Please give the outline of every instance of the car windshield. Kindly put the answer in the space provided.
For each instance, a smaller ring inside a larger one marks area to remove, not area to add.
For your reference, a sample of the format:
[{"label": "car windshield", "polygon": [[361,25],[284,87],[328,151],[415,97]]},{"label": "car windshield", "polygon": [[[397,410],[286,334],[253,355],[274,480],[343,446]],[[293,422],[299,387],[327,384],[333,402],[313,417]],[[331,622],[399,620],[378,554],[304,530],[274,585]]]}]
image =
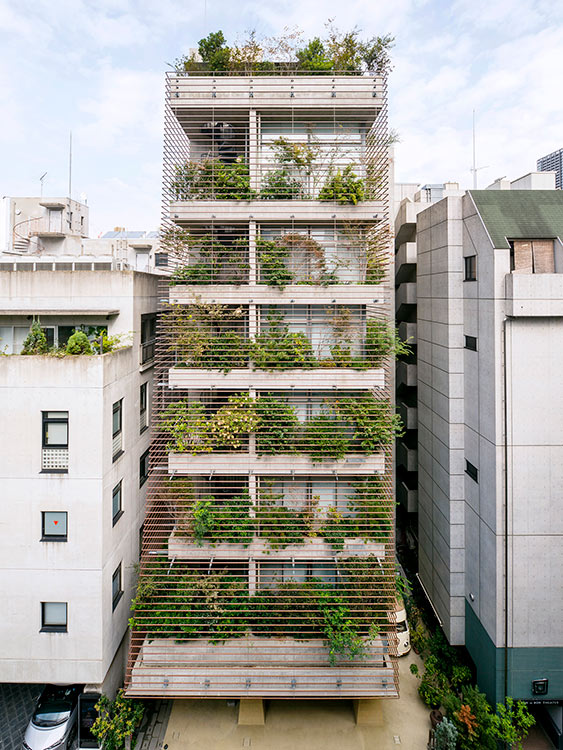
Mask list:
[{"label": "car windshield", "polygon": [[70,701],[59,700],[61,701],[50,700],[43,703],[38,706],[32,718],[32,723],[39,727],[51,727],[59,725],[68,719],[72,710],[72,705]]}]

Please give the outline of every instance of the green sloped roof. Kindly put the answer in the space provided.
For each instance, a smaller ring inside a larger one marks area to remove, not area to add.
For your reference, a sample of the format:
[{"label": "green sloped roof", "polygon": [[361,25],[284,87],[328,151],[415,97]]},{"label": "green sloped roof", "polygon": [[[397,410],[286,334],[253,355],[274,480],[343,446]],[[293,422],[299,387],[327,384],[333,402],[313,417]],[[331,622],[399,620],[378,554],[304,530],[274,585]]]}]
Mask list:
[{"label": "green sloped roof", "polygon": [[557,237],[563,238],[563,190],[471,190],[470,193],[489,233],[495,248],[509,248],[507,239],[549,239]]}]

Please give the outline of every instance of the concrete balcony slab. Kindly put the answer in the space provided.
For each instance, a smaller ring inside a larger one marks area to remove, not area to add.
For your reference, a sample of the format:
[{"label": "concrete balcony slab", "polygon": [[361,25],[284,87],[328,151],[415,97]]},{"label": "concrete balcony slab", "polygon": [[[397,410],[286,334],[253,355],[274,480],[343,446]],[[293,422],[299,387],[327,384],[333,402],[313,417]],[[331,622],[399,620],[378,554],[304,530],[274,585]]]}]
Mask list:
[{"label": "concrete balcony slab", "polygon": [[507,305],[507,315],[518,317],[563,317],[563,273],[546,274],[520,273],[506,274],[505,282]]},{"label": "concrete balcony slab", "polygon": [[345,539],[343,549],[337,552],[326,542],[321,538],[309,538],[304,540],[302,544],[294,544],[283,547],[273,547],[264,539],[256,538],[246,546],[240,543],[229,543],[225,542],[214,544],[207,542],[198,544],[191,538],[174,533],[168,538],[168,548],[167,552],[169,559],[192,560],[208,560],[212,557],[217,560],[238,560],[250,558],[272,560],[282,559],[309,560],[322,560],[338,558],[375,556],[381,559],[385,558],[385,545],[361,538]]},{"label": "concrete balcony slab", "polygon": [[328,650],[321,639],[296,640],[287,638],[260,638],[250,636],[211,644],[207,639],[191,640],[157,639],[144,641],[132,669],[131,678],[126,690],[127,697],[166,697],[251,698],[256,697],[303,698],[398,697],[398,680],[393,661],[389,654],[389,641],[385,638],[376,639],[366,646],[366,654],[362,659],[352,660],[339,659],[335,665],[330,664]]},{"label": "concrete balcony slab", "polygon": [[247,201],[225,200],[213,200],[210,195],[210,199],[198,200],[174,201],[169,204],[169,218],[176,223],[183,225],[191,223],[207,222],[211,219],[221,222],[248,223],[248,219],[260,222],[269,222],[293,220],[307,222],[338,220],[378,221],[385,217],[385,204],[380,201],[363,201],[356,205],[312,200],[255,200]]},{"label": "concrete balcony slab", "polygon": [[229,304],[285,304],[294,302],[300,304],[384,304],[388,297],[388,291],[382,285],[350,284],[324,286],[316,285],[288,285],[282,289],[264,284],[244,284],[239,285],[225,284],[215,285],[176,285],[170,287],[169,296],[170,304],[192,305],[198,298],[199,302]]},{"label": "concrete balcony slab", "polygon": [[306,455],[269,455],[259,456],[248,453],[211,453],[194,455],[187,453],[170,453],[168,457],[168,472],[185,475],[209,475],[212,471],[219,475],[244,475],[253,474],[267,476],[281,476],[298,475],[313,476],[334,474],[340,476],[383,474],[385,470],[385,455],[380,453],[367,456],[363,454],[349,454],[345,459],[314,462]]},{"label": "concrete balcony slab", "polygon": [[318,368],[268,371],[238,368],[232,370],[226,374],[218,370],[176,367],[169,370],[168,384],[170,388],[185,390],[189,389],[260,390],[291,390],[297,388],[302,389],[328,391],[335,389],[342,390],[363,390],[383,389],[385,385],[385,371],[381,368],[372,368],[364,370],[355,370],[351,368]]}]

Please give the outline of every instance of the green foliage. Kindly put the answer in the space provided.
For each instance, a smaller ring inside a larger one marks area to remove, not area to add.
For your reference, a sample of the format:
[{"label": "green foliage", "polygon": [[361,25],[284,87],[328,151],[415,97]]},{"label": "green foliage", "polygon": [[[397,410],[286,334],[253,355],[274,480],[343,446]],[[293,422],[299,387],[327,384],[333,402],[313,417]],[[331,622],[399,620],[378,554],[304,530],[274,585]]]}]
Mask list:
[{"label": "green foliage", "polygon": [[296,55],[300,69],[308,71],[330,71],[333,67],[333,60],[327,55],[324,44],[318,36],[311,40],[305,47],[297,51]]},{"label": "green foliage", "polygon": [[314,463],[330,459],[342,459],[349,451],[349,440],[341,426],[334,417],[327,413],[323,413],[309,419],[306,424],[303,440],[304,451],[309,454]]},{"label": "green foliage", "polygon": [[377,399],[370,393],[360,393],[353,397],[339,398],[335,400],[333,408],[348,425],[354,430],[350,444],[355,444],[365,453],[373,453],[390,444],[398,437],[404,434],[400,418],[395,414],[390,412],[388,402],[383,399]]},{"label": "green foliage", "polygon": [[336,173],[329,175],[328,180],[319,193],[319,200],[324,201],[334,201],[340,204],[357,204],[365,199],[365,189],[363,180],[354,173],[352,165],[347,165],[344,170],[338,169]]},{"label": "green foliage", "polygon": [[267,454],[288,453],[294,452],[295,439],[299,424],[296,411],[294,407],[272,396],[264,395],[256,400],[256,409],[259,426],[256,432],[256,449],[259,455]]},{"label": "green foliage", "polygon": [[458,744],[459,750],[497,750],[496,740],[493,734],[493,718],[490,706],[484,694],[475,687],[465,686],[460,695],[451,692],[445,696],[444,703],[447,713],[458,731]]},{"label": "green foliage", "polygon": [[198,284],[202,285],[222,283],[241,283],[247,281],[249,268],[248,259],[248,238],[244,236],[236,238],[232,244],[228,246],[219,241],[213,234],[193,235],[189,232],[178,227],[174,227],[165,234],[164,240],[173,250],[176,257],[180,257],[186,264],[180,266],[173,271],[170,278],[170,285],[185,284]]},{"label": "green foliage", "polygon": [[394,38],[388,35],[361,40],[358,28],[343,33],[330,22],[326,25],[328,30],[324,38],[316,37],[303,43],[301,31],[286,31],[278,37],[271,37],[260,40],[255,31],[248,32],[246,39],[228,47],[222,31],[213,32],[198,42],[198,50],[201,62],[194,55],[180,57],[174,64],[178,72],[201,72],[230,73],[252,75],[264,75],[280,71],[293,73],[318,74],[336,73],[343,74],[358,74],[362,72],[387,72],[390,68],[389,51],[393,45]]},{"label": "green foliage", "polygon": [[248,491],[245,491],[242,496],[219,500],[211,497],[196,501],[193,505],[190,512],[190,530],[199,545],[206,541],[213,544],[220,543],[240,543],[247,545],[253,540],[255,525],[254,519],[250,517],[250,503]]},{"label": "green foliage", "polygon": [[226,40],[221,30],[217,32],[211,32],[207,37],[200,40],[198,44],[198,51],[203,62],[206,63],[210,70],[215,71],[223,71],[228,70],[230,59],[230,50],[226,45]]},{"label": "green foliage", "polygon": [[66,348],[66,353],[71,355],[92,354],[92,348],[89,340],[86,334],[80,331],[76,331],[69,337]]},{"label": "green foliage", "polygon": [[260,198],[264,200],[302,200],[306,197],[303,186],[300,180],[292,176],[289,170],[284,168],[267,172],[262,178],[260,194]]},{"label": "green foliage", "polygon": [[426,705],[431,708],[438,708],[448,694],[450,689],[449,683],[445,674],[441,671],[439,663],[436,657],[431,655],[425,660],[425,670],[422,676],[418,691],[421,698]]},{"label": "green foliage", "polygon": [[160,423],[160,429],[169,435],[170,439],[166,445],[167,450],[175,452],[190,452],[194,455],[213,451],[213,443],[211,438],[205,405],[200,402],[189,403],[186,399],[169,404],[163,413]]},{"label": "green foliage", "polygon": [[46,354],[49,350],[45,333],[41,327],[39,320],[34,319],[31,325],[29,333],[23,343],[23,347],[21,353],[23,355],[29,355]]},{"label": "green foliage", "polygon": [[278,242],[268,240],[258,237],[256,243],[258,259],[260,266],[260,275],[269,286],[275,286],[282,289],[288,284],[292,282],[294,277],[287,267],[286,262],[290,254],[289,249]]},{"label": "green foliage", "polygon": [[445,716],[435,729],[435,750],[456,750],[458,733],[454,724]]},{"label": "green foliage", "polygon": [[[349,659],[364,656],[367,643],[359,634],[352,621],[350,611],[342,597],[327,591],[320,594],[318,604],[322,619],[322,627],[329,652],[330,663],[334,666],[339,656]],[[373,640],[378,634],[378,626],[371,626],[369,634],[369,640]]]},{"label": "green foliage", "polygon": [[411,355],[412,351],[410,346],[400,338],[396,329],[393,325],[383,320],[373,319],[366,322],[365,350],[366,354],[366,359],[373,367],[381,366],[385,358],[390,356],[395,357]]},{"label": "green foliage", "polygon": [[282,323],[283,317],[275,314],[269,314],[267,326],[256,338],[251,348],[251,354],[253,362],[258,368],[266,370],[301,368],[308,368],[314,365],[315,360],[310,342],[302,332],[289,332],[288,326]]},{"label": "green foliage", "polygon": [[505,704],[501,703],[497,703],[496,714],[492,716],[492,729],[494,737],[500,741],[505,743],[516,750],[522,750],[522,742],[527,736],[531,728],[536,723],[527,706],[523,701],[514,701],[511,697],[507,697]]},{"label": "green foliage", "polygon": [[251,200],[256,194],[250,187],[250,178],[248,166],[243,157],[239,156],[233,164],[227,164],[215,159],[209,159],[199,162],[188,161],[181,165],[176,167],[175,176],[171,186],[176,200],[207,200],[211,199],[226,200]]},{"label": "green foliage", "polygon": [[313,514],[309,511],[297,511],[280,504],[262,498],[256,510],[256,519],[260,529],[260,537],[265,538],[273,549],[283,548],[289,545],[302,544],[305,538],[312,535]]},{"label": "green foliage", "polygon": [[[110,701],[107,696],[102,695],[96,705],[98,715],[91,729],[92,733],[99,741],[104,750],[120,750],[125,747],[126,738],[132,736],[140,724],[144,713],[144,708],[141,703],[126,698],[123,690],[119,690],[114,701]],[[134,748],[134,741],[131,748]]]}]

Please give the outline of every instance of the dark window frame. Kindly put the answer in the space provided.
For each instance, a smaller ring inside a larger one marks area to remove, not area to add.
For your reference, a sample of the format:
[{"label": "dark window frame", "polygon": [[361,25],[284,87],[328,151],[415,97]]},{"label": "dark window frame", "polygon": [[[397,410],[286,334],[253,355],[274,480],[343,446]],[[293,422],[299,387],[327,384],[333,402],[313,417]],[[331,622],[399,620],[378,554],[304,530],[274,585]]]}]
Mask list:
[{"label": "dark window frame", "polygon": [[464,256],[464,281],[477,281],[477,255],[475,254],[470,256]]},{"label": "dark window frame", "polygon": [[[41,511],[41,536],[40,541],[45,542],[68,542],[68,511]],[[64,513],[66,517],[66,530],[64,534],[49,534],[45,532],[45,517],[47,513]]]},{"label": "dark window frame", "polygon": [[168,258],[169,256],[167,252],[155,252],[154,258],[155,260],[155,267],[168,267]]},{"label": "dark window frame", "polygon": [[[122,432],[123,424],[123,398],[113,404],[112,409],[112,439],[118,436]],[[116,413],[119,414],[119,425],[117,430],[114,429],[114,416]]]},{"label": "dark window frame", "polygon": [[149,459],[150,447],[139,457],[139,486],[140,488],[145,484],[148,479],[149,473]]},{"label": "dark window frame", "polygon": [[141,435],[149,426],[148,421],[148,401],[149,381],[146,381],[140,385],[139,392],[139,416],[140,418],[144,416],[144,424],[140,431]]},{"label": "dark window frame", "polygon": [[477,351],[477,337],[465,335],[465,343],[464,348],[467,349],[471,351]]},{"label": "dark window frame", "polygon": [[[122,561],[118,566],[112,575],[112,611],[115,611],[116,608],[123,595]],[[117,576],[119,589],[115,594],[113,593],[114,587],[114,582]]]},{"label": "dark window frame", "polygon": [[467,460],[466,459],[466,464],[465,473],[478,484],[479,478],[479,471],[477,467]]},{"label": "dark window frame", "polygon": [[[41,602],[41,627],[40,632],[63,633],[68,632],[68,602]],[[66,615],[64,624],[49,625],[45,624],[45,605],[49,604],[65,604],[65,608]]]},{"label": "dark window frame", "polygon": [[[114,486],[112,490],[112,526],[115,526],[124,513],[123,506],[123,480],[120,480],[117,485]],[[119,508],[116,513],[114,510],[114,498],[117,490],[119,493]]]},{"label": "dark window frame", "polygon": [[[48,417],[49,414],[58,411],[56,410],[52,410],[48,411],[42,411],[42,448],[47,449],[68,449],[69,445],[69,412],[66,410],[66,418],[60,417]],[[56,423],[66,423],[67,429],[67,439],[65,444],[55,444],[46,442],[48,428],[49,424],[54,424]],[[61,409],[61,413],[64,413]]]}]

